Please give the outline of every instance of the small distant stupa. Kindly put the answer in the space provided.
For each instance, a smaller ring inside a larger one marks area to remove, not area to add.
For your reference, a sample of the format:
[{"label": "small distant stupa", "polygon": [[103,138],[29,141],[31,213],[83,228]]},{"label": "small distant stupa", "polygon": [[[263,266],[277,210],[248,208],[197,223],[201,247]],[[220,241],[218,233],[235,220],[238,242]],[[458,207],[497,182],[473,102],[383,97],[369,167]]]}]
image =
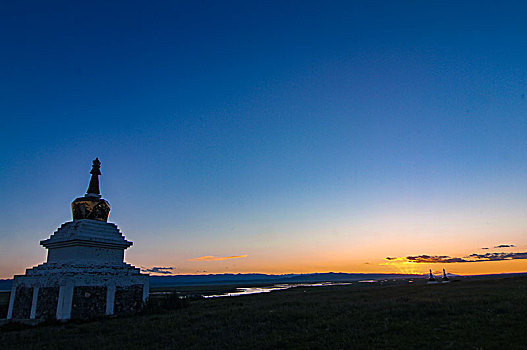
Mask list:
[{"label": "small distant stupa", "polygon": [[437,281],[433,274],[432,275],[432,271],[430,268],[429,273],[428,283],[437,283]]},{"label": "small distant stupa", "polygon": [[134,244],[125,239],[115,224],[107,222],[110,211],[110,204],[101,197],[99,189],[100,163],[97,157],[93,162],[89,186],[85,196],[75,199],[72,203],[73,221],[64,223],[50,238],[39,242],[48,250],[47,262],[27,270],[25,275],[15,275],[13,284],[8,312],[8,319],[43,319],[54,318],[62,320],[73,319],[83,319],[106,315],[130,314],[140,311],[149,294],[148,274],[141,274],[139,269],[124,262],[124,250]]},{"label": "small distant stupa", "polygon": [[442,282],[449,282],[449,279],[446,274],[445,269],[443,269],[443,273]]}]

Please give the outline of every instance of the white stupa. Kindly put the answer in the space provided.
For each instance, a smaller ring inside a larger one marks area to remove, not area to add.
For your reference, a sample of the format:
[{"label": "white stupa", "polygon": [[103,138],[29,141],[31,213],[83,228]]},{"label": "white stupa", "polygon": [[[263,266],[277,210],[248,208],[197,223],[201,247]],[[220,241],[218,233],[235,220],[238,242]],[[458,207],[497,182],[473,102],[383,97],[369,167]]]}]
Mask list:
[{"label": "white stupa", "polygon": [[431,268],[429,272],[429,277],[427,283],[428,284],[437,284],[438,282],[434,275],[433,274]]},{"label": "white stupa", "polygon": [[449,283],[450,281],[446,273],[445,269],[443,269],[443,272],[442,283]]},{"label": "white stupa", "polygon": [[124,262],[124,250],[134,244],[125,239],[115,224],[107,222],[110,210],[108,202],[100,197],[99,187],[100,163],[96,158],[92,167],[90,184],[86,195],[76,199],[72,202],[73,221],[64,223],[50,238],[40,242],[48,251],[47,262],[27,270],[25,275],[15,276],[12,289],[7,319],[40,319],[55,318],[63,320],[73,318],[88,318],[105,315],[128,314],[140,311],[148,296],[149,290],[148,275],[140,273],[139,269]]}]

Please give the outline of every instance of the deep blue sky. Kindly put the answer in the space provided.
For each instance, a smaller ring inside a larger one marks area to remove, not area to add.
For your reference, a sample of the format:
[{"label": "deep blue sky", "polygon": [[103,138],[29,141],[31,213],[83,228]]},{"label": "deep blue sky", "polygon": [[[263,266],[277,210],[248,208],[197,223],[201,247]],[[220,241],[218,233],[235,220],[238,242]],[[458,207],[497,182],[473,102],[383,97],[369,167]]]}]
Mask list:
[{"label": "deep blue sky", "polygon": [[[427,253],[445,239],[445,254],[458,253],[461,236],[472,237],[466,250],[525,237],[527,201],[527,28],[525,17],[527,6],[521,1],[264,1],[112,1],[5,1],[0,4],[0,143],[0,180],[3,198],[0,206],[0,278],[43,260],[46,252],[37,245],[70,217],[69,202],[86,191],[91,161],[97,156],[102,162],[101,191],[113,207],[110,217],[136,245],[129,252],[131,261],[139,266],[172,265],[184,272],[196,272],[184,260],[200,256],[249,255],[232,265],[196,267],[210,270],[271,271],[262,261],[279,260],[284,272],[332,269],[355,270],[368,259],[358,253],[367,250],[372,259],[382,259],[396,240],[400,245],[393,254]],[[326,263],[309,265],[315,259]],[[338,249],[349,249],[349,257]]]}]

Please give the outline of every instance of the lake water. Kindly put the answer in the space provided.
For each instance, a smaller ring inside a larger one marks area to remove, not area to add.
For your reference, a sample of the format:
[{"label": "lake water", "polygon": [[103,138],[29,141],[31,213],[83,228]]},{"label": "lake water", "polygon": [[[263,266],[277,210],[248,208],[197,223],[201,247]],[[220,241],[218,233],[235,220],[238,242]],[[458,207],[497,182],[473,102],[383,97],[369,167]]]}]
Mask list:
[{"label": "lake water", "polygon": [[271,286],[263,287],[251,287],[239,288],[234,292],[226,293],[215,295],[210,295],[204,296],[204,298],[227,297],[246,295],[264,293],[275,291],[282,290],[299,287],[316,287],[325,286],[348,285],[352,283],[341,283],[325,282],[320,283],[302,284],[276,284]]}]

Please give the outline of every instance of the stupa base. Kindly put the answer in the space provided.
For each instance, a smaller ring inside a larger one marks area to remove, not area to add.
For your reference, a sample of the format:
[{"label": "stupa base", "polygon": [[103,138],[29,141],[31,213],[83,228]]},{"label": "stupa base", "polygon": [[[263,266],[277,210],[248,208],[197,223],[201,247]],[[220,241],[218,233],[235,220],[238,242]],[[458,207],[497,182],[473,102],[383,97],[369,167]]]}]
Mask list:
[{"label": "stupa base", "polygon": [[46,263],[28,270],[25,275],[15,276],[12,289],[8,314],[8,319],[56,319],[60,320],[77,319],[86,319],[108,315],[125,315],[139,312],[148,297],[149,289],[148,275],[141,274],[138,269],[128,264],[108,265],[58,264]]}]

